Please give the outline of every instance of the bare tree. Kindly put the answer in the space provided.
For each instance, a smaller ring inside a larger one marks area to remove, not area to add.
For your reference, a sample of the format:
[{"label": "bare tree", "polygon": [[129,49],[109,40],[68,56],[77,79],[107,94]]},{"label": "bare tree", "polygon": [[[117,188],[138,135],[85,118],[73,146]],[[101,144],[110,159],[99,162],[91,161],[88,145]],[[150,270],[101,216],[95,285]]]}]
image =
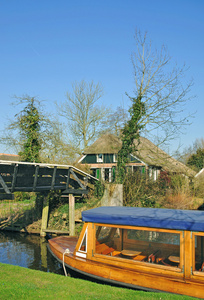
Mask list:
[{"label": "bare tree", "polygon": [[140,135],[145,133],[146,136],[153,135],[157,137],[157,145],[165,142],[172,138],[174,138],[180,134],[181,128],[189,123],[189,116],[183,116],[184,106],[189,99],[188,94],[191,88],[192,82],[187,83],[184,87],[182,84],[182,78],[185,73],[185,66],[181,68],[176,66],[171,69],[171,59],[167,53],[165,47],[162,47],[160,52],[152,49],[151,41],[147,41],[147,34],[142,35],[139,30],[135,32],[136,51],[132,55],[132,61],[134,72],[135,88],[133,97],[128,96],[132,103],[129,110],[130,118],[126,123],[122,131],[121,139],[122,141],[122,147],[118,153],[117,174],[117,181],[123,183],[126,173],[126,166],[130,154],[137,149],[139,142]]},{"label": "bare tree", "polygon": [[146,32],[143,36],[139,30],[135,32],[136,51],[132,55],[132,61],[134,72],[134,78],[135,84],[134,97],[128,97],[131,99],[140,98],[144,104],[145,112],[139,121],[139,123],[143,125],[143,131],[145,131],[146,135],[159,136],[159,144],[166,142],[173,138],[178,137],[185,125],[190,125],[189,120],[191,116],[184,113],[186,102],[191,98],[189,94],[192,84],[192,80],[188,82],[185,81],[184,76],[186,73],[186,69],[185,65],[180,68],[176,65],[172,67],[172,60],[164,46],[161,49],[161,51],[153,50],[151,41],[148,41]]},{"label": "bare tree", "polygon": [[80,82],[76,82],[72,84],[73,93],[67,93],[67,99],[59,106],[58,104],[59,114],[64,117],[65,117],[68,122],[68,134],[70,137],[71,143],[76,146],[76,151],[80,154],[82,150],[88,146],[103,130],[102,122],[107,118],[108,109],[102,106],[97,105],[98,100],[103,96],[103,90],[100,84],[96,84],[92,81],[89,83],[83,80]]},{"label": "bare tree", "polygon": [[41,154],[42,160],[44,162],[50,163],[65,164],[70,164],[74,161],[76,160],[76,156],[75,149],[73,145],[69,143],[68,138],[65,131],[64,132],[64,127],[57,118],[52,118],[52,130],[47,132],[45,139],[46,140],[46,144]]},{"label": "bare tree", "polygon": [[122,129],[124,128],[125,124],[128,120],[128,111],[122,107],[120,106],[118,106],[115,111],[110,112],[108,116],[108,117],[103,124],[104,129],[104,133],[111,133],[117,136],[120,136],[121,134]]}]

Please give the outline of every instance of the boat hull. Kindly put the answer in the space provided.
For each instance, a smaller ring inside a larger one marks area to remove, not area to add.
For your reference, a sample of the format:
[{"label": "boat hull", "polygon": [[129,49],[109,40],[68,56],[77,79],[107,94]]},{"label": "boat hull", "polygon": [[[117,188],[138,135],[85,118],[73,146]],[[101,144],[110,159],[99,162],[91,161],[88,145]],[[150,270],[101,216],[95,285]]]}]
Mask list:
[{"label": "boat hull", "polygon": [[[74,250],[74,244],[77,245],[77,239],[72,237],[63,237],[58,237],[53,239],[49,240],[49,249],[52,254],[60,263],[64,263],[66,267],[85,276],[108,283],[127,287],[137,289],[148,291],[161,292],[167,292],[179,294],[183,294],[196,297],[203,298],[203,293],[204,287],[202,283],[187,281],[182,278],[178,279],[176,278],[153,274],[149,274],[148,272],[140,272],[136,270],[126,268],[122,268],[119,266],[111,264],[111,261],[107,262],[101,260],[101,262],[85,258],[79,257],[73,254]],[[63,254],[67,248],[72,252],[68,254],[64,254],[64,259]]]},{"label": "boat hull", "polygon": [[[146,288],[139,286],[122,282],[121,282],[107,278],[104,278],[100,276],[94,275],[96,274],[88,273],[86,272],[81,269],[73,267],[71,264],[64,263],[64,264],[69,270],[73,271],[78,274],[84,276],[82,277],[93,279],[97,281],[98,282],[103,282],[105,283],[114,285],[119,286],[141,290],[143,290],[153,292],[161,292],[161,291],[156,289]],[[58,258],[52,251],[50,245],[48,245],[48,249],[53,256],[54,257],[62,264],[63,264],[63,261]],[[88,262],[88,260],[84,260],[86,261],[87,264]],[[81,261],[80,262],[81,264]]]}]

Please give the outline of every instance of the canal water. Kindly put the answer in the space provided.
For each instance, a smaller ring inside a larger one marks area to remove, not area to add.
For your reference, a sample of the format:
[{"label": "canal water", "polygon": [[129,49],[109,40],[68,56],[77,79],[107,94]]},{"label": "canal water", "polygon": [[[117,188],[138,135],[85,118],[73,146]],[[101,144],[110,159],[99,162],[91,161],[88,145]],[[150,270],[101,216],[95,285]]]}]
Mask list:
[{"label": "canal water", "polygon": [[37,235],[31,235],[19,233],[11,232],[4,232],[0,231],[0,262],[8,264],[15,265],[32,269],[64,275],[64,272],[61,264],[52,256],[47,248],[48,243],[46,239],[42,239]]}]

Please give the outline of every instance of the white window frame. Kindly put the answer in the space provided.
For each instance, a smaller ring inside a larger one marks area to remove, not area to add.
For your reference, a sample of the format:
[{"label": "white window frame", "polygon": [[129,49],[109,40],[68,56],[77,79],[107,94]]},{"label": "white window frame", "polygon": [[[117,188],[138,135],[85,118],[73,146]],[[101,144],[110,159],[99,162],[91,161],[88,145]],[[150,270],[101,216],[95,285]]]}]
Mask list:
[{"label": "white window frame", "polygon": [[113,154],[113,161],[114,163],[118,162],[117,155],[118,154]]},{"label": "white window frame", "polygon": [[[88,232],[87,227],[85,231],[85,232],[79,247],[78,250],[77,252],[76,250],[76,256],[84,258],[86,258],[87,254],[87,247],[88,237],[87,239]],[[85,251],[80,250],[85,237],[86,241],[86,247]]]},{"label": "white window frame", "polygon": [[[97,154],[97,163],[102,163],[104,158],[104,155],[102,154]],[[99,155],[103,156],[100,158]]]}]

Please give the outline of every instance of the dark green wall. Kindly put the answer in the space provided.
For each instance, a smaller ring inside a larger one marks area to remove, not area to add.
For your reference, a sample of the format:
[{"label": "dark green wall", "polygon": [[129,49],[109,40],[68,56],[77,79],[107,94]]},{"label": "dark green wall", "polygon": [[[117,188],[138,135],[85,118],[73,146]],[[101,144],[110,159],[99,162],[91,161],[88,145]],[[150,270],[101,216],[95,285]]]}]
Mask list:
[{"label": "dark green wall", "polygon": [[81,163],[85,164],[88,163],[86,164],[92,163],[96,163],[97,162],[96,159],[96,155],[94,154],[90,154],[86,155],[86,156],[81,162]]},{"label": "dark green wall", "polygon": [[[88,154],[82,161],[81,163],[86,164],[84,163],[90,164],[97,163],[97,155],[95,154]],[[104,154],[103,157],[103,163],[113,163],[113,154]]]}]

